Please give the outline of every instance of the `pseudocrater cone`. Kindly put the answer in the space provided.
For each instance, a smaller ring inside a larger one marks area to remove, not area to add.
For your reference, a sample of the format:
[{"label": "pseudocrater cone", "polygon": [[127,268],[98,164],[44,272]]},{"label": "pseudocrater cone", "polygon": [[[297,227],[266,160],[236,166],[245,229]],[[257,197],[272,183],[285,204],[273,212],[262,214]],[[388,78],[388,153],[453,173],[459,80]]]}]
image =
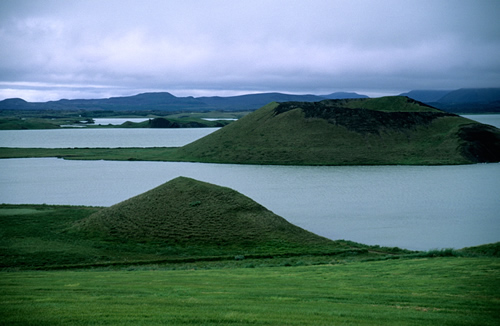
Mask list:
[{"label": "pseudocrater cone", "polygon": [[141,241],[160,241],[173,244],[252,245],[278,241],[299,245],[306,244],[328,244],[332,241],[297,227],[249,198],[234,190],[184,177],[178,177],[149,191],[102,210],[79,222],[76,227],[81,230],[105,238],[117,238]]},{"label": "pseudocrater cone", "polygon": [[418,165],[466,164],[484,162],[500,162],[500,130],[429,106],[406,97],[397,96],[368,99],[328,100],[317,102],[297,102],[271,103],[208,135],[178,149],[176,155],[180,160],[202,162],[250,164],[312,165],[391,165],[395,164]]}]

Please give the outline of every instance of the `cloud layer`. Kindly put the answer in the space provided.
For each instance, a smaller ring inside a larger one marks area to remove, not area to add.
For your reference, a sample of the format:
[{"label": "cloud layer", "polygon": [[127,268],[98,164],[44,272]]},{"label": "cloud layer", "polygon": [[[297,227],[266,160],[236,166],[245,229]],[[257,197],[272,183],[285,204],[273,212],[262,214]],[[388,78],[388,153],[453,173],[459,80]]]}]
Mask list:
[{"label": "cloud layer", "polygon": [[96,1],[40,1],[2,0],[0,7],[0,98],[17,97],[33,100],[85,97],[103,97],[134,94],[144,91],[169,91],[176,95],[225,95],[249,92],[272,91],[321,94],[336,91],[358,91],[370,95],[396,93],[414,89],[449,89],[465,87],[500,87],[500,2],[495,0],[432,1],[314,1],[231,1],[227,0],[203,1],[134,1],[118,0]]}]

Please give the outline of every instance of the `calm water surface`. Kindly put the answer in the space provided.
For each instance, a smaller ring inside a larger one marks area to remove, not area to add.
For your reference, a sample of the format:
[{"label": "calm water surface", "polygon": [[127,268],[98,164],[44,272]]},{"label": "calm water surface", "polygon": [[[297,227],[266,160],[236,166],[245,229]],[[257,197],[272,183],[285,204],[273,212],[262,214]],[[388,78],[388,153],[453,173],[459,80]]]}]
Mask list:
[{"label": "calm water surface", "polygon": [[182,128],[176,129],[136,128],[69,128],[67,129],[45,130],[0,130],[0,147],[43,148],[102,147],[110,148],[125,147],[173,147],[182,146],[207,135],[220,128]]},{"label": "calm water surface", "polygon": [[313,232],[332,239],[346,239],[363,243],[422,250],[453,247],[458,248],[500,241],[500,164],[486,164],[455,166],[393,166],[311,167],[234,165],[187,163],[149,162],[74,161],[46,158],[42,159],[18,159],[0,160],[0,203],[36,203],[109,206],[141,193],[181,175],[232,188],[248,196],[289,221]]},{"label": "calm water surface", "polygon": [[137,123],[149,120],[149,118],[94,118],[94,124],[97,125],[107,125],[111,124],[112,125],[119,125],[124,123],[128,121],[132,122]]},{"label": "calm water surface", "polygon": [[494,126],[498,128],[500,128],[500,114],[478,114],[474,115],[462,115],[462,116],[476,121]]}]

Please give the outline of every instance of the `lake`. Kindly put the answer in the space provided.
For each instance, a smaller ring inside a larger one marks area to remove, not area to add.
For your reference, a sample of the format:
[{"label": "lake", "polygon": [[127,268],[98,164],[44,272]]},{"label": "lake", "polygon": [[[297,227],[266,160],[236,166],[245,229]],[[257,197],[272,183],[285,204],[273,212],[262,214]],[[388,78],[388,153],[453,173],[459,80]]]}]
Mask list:
[{"label": "lake", "polygon": [[265,166],[245,165],[160,162],[69,161],[53,158],[0,160],[0,203],[34,203],[109,206],[153,188],[178,176],[186,176],[234,189],[256,201],[296,225],[323,236],[333,239],[345,239],[363,243],[423,250],[438,248],[458,248],[500,241],[500,164],[484,164],[453,166],[357,166],[335,167]]},{"label": "lake", "polygon": [[[0,160],[0,203],[34,203],[109,206],[151,189],[178,176],[185,176],[235,189],[293,223],[315,233],[333,239],[343,239],[366,243],[420,250],[439,248],[459,248],[500,241],[500,164],[484,164],[453,166],[359,166],[337,167],[263,166],[246,165],[158,162],[69,161],[52,158],[37,159],[18,159]],[[79,129],[0,131],[0,147],[37,147],[54,148],[77,147],[128,147],[181,146],[213,132],[219,128],[159,129]],[[500,115],[473,115],[465,117],[500,127]]]},{"label": "lake", "polygon": [[195,140],[205,136],[220,128],[177,128],[173,129],[147,128],[68,128],[66,129],[36,130],[0,130],[0,147],[40,148],[105,147],[111,148],[126,147],[176,147],[185,145]]},{"label": "lake", "polygon": [[474,120],[478,122],[487,124],[500,128],[500,114],[475,114],[471,115],[460,115],[466,118]]}]

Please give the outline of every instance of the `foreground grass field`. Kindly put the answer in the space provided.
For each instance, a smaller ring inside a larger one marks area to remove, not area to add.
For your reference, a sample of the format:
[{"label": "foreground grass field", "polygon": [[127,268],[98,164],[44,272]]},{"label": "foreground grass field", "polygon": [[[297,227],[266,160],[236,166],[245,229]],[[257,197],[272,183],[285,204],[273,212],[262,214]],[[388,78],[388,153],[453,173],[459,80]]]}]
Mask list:
[{"label": "foreground grass field", "polygon": [[498,325],[500,321],[500,261],[495,258],[456,258],[452,257],[411,260],[397,260],[300,267],[256,268],[168,271],[160,270],[111,271],[107,270],[23,272],[0,272],[0,313],[3,325],[221,325],[229,324],[242,325]]}]

